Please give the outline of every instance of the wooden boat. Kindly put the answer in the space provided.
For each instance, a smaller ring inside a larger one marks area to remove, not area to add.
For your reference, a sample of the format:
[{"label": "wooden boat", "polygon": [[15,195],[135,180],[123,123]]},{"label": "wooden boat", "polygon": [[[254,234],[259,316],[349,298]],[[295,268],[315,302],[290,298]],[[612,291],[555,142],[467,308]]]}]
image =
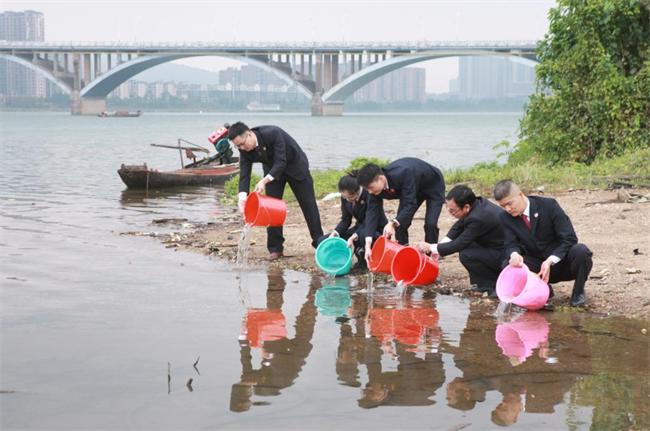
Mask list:
[{"label": "wooden boat", "polygon": [[239,163],[234,163],[221,165],[217,162],[211,162],[213,163],[201,164],[194,163],[183,168],[172,171],[165,171],[161,172],[157,170],[149,168],[146,164],[140,165],[121,165],[117,172],[124,183],[130,188],[160,188],[188,186],[218,185],[223,184],[230,178],[239,173]]},{"label": "wooden boat", "polygon": [[96,115],[99,117],[138,117],[143,113],[139,110],[135,111],[111,111],[113,112],[104,111]]}]

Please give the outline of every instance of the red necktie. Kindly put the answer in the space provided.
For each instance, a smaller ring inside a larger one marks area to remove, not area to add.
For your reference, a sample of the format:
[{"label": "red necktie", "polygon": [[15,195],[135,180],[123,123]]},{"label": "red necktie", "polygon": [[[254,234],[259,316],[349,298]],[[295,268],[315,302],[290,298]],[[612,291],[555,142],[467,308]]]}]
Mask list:
[{"label": "red necktie", "polygon": [[529,231],[530,229],[531,231],[531,224],[529,218],[524,214],[522,214],[522,218],[524,221]]}]

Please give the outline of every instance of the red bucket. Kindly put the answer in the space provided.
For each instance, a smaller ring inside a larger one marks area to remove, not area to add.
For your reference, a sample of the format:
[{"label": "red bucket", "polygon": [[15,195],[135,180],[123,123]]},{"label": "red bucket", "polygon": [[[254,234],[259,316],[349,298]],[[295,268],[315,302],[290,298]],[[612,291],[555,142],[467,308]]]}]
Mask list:
[{"label": "red bucket", "polygon": [[394,256],[400,250],[405,247],[394,241],[389,240],[384,236],[380,236],[375,242],[371,251],[370,266],[370,270],[374,272],[379,272],[387,274],[391,274],[391,267]]},{"label": "red bucket", "polygon": [[395,282],[401,282],[406,285],[424,285],[433,283],[439,274],[439,270],[437,258],[432,258],[425,255],[415,248],[410,246],[403,248],[394,256],[391,267],[391,273]]},{"label": "red bucket", "polygon": [[286,203],[283,200],[263,195],[254,192],[249,195],[245,207],[244,212],[245,224],[255,226],[271,226],[275,227],[282,226],[285,222],[287,211]]}]

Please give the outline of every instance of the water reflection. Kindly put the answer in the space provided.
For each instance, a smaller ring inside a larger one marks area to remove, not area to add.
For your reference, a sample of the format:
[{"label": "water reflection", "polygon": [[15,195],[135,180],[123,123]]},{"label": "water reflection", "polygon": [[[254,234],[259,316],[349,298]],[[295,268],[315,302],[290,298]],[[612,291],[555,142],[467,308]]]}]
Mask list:
[{"label": "water reflection", "polygon": [[[231,385],[230,410],[234,412],[243,412],[248,410],[254,405],[264,405],[268,402],[253,401],[255,397],[275,396],[280,395],[281,390],[292,385],[297,378],[312,349],[311,339],[313,335],[317,312],[314,304],[315,292],[320,286],[320,277],[313,276],[304,303],[295,320],[295,334],[293,338],[288,338],[285,317],[282,310],[286,283],[282,269],[270,268],[267,273],[268,283],[266,294],[266,307],[258,309],[252,308],[248,309],[242,323],[242,331],[239,341],[242,372],[240,382]],[[254,365],[253,356],[259,355],[259,365]]]},{"label": "water reflection", "polygon": [[[286,388],[296,385],[309,392],[314,376],[300,378],[310,357],[315,330],[318,326],[319,348],[329,348],[321,343],[336,331],[335,359],[326,354],[312,355],[313,367],[334,367],[337,385],[331,390],[349,393],[338,398],[363,409],[391,406],[419,406],[432,408],[449,422],[456,411],[471,416],[473,423],[485,427],[544,423],[554,428],[585,422],[581,416],[592,412],[580,406],[591,406],[607,426],[629,417],[636,423],[648,423],[641,412],[647,391],[622,399],[616,395],[634,384],[632,378],[620,379],[600,367],[595,370],[594,351],[605,345],[614,352],[628,351],[632,339],[597,329],[599,322],[585,313],[550,313],[517,311],[495,315],[482,304],[470,303],[466,321],[456,319],[453,298],[440,299],[438,308],[435,292],[409,288],[403,292],[392,285],[378,285],[370,296],[362,279],[311,277],[303,287],[287,289],[287,275],[280,269],[268,269],[262,304],[244,303],[239,347],[242,376],[230,389],[230,411],[245,412],[256,406],[270,404],[271,397],[281,396]],[[632,374],[646,376],[648,364],[638,363],[634,367],[626,353],[626,366]],[[609,417],[611,402],[617,403],[616,411],[631,411],[630,415]],[[614,387],[614,395],[597,397],[593,394]],[[327,373],[319,373],[319,386],[328,384]],[[443,324],[450,325],[450,334],[445,334]],[[298,292],[305,297],[296,303]]]},{"label": "water reflection", "polygon": [[522,363],[533,354],[533,349],[540,347],[539,354],[542,358],[549,359],[546,354],[549,329],[549,325],[546,319],[540,313],[528,311],[522,315],[515,318],[512,321],[498,324],[495,331],[495,339],[504,354],[510,361],[512,365],[518,365]]}]

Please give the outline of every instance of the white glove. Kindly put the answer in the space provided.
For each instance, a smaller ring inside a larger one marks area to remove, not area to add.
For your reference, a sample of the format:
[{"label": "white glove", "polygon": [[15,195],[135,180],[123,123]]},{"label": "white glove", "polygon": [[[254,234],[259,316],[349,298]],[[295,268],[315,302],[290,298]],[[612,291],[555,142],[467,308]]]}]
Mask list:
[{"label": "white glove", "polygon": [[243,192],[240,192],[238,195],[238,207],[241,214],[245,213],[244,212],[245,206],[247,199],[247,193]]}]

